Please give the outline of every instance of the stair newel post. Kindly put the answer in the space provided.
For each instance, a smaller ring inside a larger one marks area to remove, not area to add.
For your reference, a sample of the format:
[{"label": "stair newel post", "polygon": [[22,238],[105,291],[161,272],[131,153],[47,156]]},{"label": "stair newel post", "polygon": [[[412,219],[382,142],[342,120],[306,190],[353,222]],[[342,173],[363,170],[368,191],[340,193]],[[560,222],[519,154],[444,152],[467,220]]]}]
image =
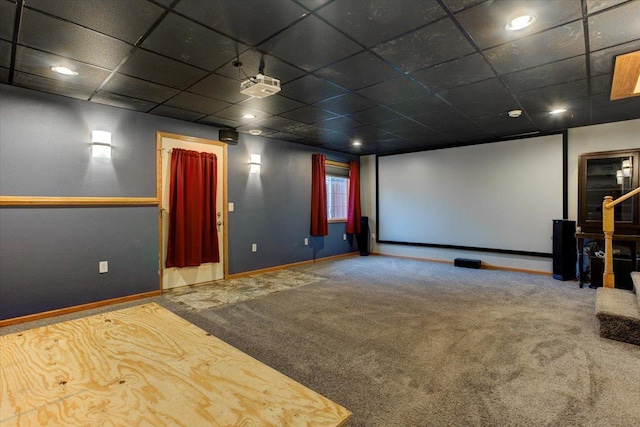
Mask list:
[{"label": "stair newel post", "polygon": [[605,196],[602,209],[603,217],[603,228],[605,248],[605,258],[604,263],[603,284],[604,287],[613,288],[615,287],[615,279],[613,269],[613,248],[612,241],[614,229],[614,206],[610,205],[612,201],[612,196]]}]

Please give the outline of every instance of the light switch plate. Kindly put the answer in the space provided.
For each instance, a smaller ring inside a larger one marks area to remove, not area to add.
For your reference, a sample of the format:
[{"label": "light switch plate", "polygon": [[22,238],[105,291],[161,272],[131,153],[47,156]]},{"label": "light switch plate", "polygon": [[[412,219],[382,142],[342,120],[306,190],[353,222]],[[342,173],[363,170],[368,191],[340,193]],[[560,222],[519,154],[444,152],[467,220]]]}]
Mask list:
[{"label": "light switch plate", "polygon": [[257,244],[253,243],[255,244],[252,244],[252,252],[257,252]]},{"label": "light switch plate", "polygon": [[233,202],[229,202],[228,205],[228,212],[233,212],[234,210],[234,204]]},{"label": "light switch plate", "polygon": [[99,264],[99,272],[100,274],[107,273],[108,271],[108,261],[100,261]]}]

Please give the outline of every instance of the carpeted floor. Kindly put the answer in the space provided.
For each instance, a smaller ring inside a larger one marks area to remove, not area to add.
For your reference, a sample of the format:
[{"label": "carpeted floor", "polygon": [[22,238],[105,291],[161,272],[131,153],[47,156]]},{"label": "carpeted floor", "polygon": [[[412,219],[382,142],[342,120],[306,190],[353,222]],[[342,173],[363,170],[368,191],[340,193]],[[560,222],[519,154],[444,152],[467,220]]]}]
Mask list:
[{"label": "carpeted floor", "polygon": [[198,310],[194,310],[161,297],[152,299],[218,337],[354,412],[347,426],[640,426],[640,347],[600,338],[594,311],[595,289],[580,289],[575,282],[562,282],[543,276],[487,270],[471,270],[435,263],[375,256],[326,261],[293,269],[298,272],[323,277],[327,280],[233,304]]}]

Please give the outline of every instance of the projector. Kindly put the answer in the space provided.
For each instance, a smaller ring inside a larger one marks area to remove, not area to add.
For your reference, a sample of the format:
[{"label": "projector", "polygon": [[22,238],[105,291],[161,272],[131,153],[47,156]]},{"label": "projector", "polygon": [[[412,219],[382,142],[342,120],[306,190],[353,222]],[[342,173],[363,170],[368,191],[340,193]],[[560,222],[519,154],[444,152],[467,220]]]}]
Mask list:
[{"label": "projector", "polygon": [[257,98],[264,98],[272,95],[278,93],[281,89],[279,80],[271,77],[265,76],[261,74],[258,74],[253,78],[246,80],[241,83],[241,93],[250,96]]}]

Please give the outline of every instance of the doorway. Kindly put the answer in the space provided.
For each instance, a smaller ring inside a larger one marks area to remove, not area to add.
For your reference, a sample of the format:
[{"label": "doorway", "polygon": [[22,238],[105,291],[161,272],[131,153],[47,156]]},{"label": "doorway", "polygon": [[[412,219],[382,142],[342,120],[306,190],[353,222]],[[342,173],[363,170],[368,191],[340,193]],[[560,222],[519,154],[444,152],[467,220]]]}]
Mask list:
[{"label": "doorway", "polygon": [[[227,145],[219,141],[210,140],[173,134],[157,132],[157,144],[159,152],[158,168],[159,172],[158,185],[158,196],[160,200],[160,253],[159,257],[160,261],[161,286],[163,290],[167,290],[179,287],[204,283],[224,279],[227,273],[227,166]],[[175,148],[215,154],[217,159],[217,180],[216,223],[218,238],[220,261],[215,263],[205,263],[199,266],[179,268],[175,267],[165,268],[168,237],[169,213],[169,199],[171,152]]]}]

